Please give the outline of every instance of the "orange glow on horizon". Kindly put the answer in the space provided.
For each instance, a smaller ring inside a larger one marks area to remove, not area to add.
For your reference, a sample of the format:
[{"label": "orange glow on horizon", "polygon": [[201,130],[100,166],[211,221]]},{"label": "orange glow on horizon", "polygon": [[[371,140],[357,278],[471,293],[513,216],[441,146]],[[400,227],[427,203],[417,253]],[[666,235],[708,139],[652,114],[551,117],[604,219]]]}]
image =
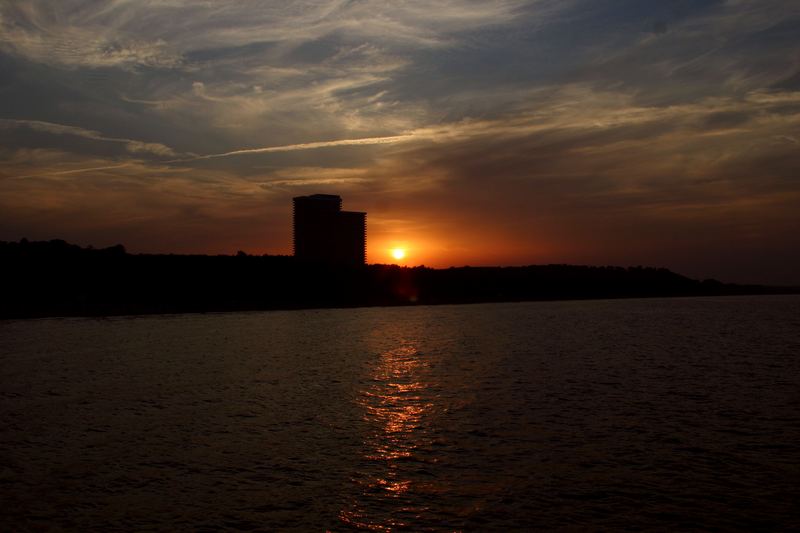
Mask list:
[{"label": "orange glow on horizon", "polygon": [[467,224],[437,226],[434,222],[425,219],[416,224],[389,214],[385,219],[378,216],[371,217],[367,240],[367,263],[372,264],[395,264],[405,267],[425,266],[432,268],[444,268],[466,266],[515,266],[546,262],[565,256],[571,251],[563,246],[556,248],[545,238],[538,235],[526,234],[524,238],[506,234],[492,228],[482,228],[470,232],[469,239],[453,238],[457,230],[465,228]]}]

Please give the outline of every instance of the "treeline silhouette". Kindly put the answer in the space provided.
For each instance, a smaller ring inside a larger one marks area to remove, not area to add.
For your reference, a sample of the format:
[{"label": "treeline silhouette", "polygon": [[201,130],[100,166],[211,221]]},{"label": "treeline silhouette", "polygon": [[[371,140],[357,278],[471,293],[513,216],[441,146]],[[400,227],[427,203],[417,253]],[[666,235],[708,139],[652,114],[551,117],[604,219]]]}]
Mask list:
[{"label": "treeline silhouette", "polygon": [[290,256],[253,256],[240,252],[233,256],[128,254],[122,245],[102,249],[84,248],[60,240],[29,242],[24,239],[19,242],[0,242],[0,263],[4,271],[0,318],[62,316],[84,316],[217,311],[462,303],[538,300],[751,294],[797,292],[797,288],[785,288],[724,284],[714,280],[696,281],[661,268],[633,268],[559,265],[512,267],[464,267],[441,269],[387,265],[343,266],[303,263]]}]

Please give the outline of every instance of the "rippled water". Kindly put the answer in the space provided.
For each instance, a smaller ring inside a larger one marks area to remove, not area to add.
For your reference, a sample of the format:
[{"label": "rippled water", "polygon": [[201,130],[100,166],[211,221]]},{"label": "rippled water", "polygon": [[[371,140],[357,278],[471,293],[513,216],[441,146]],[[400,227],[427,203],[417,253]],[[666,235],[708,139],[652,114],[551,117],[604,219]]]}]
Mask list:
[{"label": "rippled water", "polygon": [[0,322],[0,530],[149,530],[474,530],[654,528],[790,529],[800,527],[800,297],[731,297],[723,298],[530,303],[86,319],[60,319]]}]

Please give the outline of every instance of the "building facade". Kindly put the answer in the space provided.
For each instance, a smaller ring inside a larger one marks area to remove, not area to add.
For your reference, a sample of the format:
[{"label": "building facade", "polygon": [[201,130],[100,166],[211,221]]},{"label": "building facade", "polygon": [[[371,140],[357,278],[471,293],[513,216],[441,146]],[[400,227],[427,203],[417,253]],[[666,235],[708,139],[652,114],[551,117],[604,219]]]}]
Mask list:
[{"label": "building facade", "polygon": [[293,198],[294,250],[295,257],[306,262],[358,265],[366,264],[366,212],[341,211],[342,199],[336,195],[315,194]]}]

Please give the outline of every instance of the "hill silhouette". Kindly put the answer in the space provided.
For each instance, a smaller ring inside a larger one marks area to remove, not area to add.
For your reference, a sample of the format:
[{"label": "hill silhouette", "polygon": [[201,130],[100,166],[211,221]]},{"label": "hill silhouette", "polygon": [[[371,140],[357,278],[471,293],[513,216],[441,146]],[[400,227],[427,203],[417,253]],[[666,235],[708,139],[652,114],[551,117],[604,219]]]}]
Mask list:
[{"label": "hill silhouette", "polygon": [[302,262],[291,256],[215,255],[179,255],[129,254],[122,245],[102,249],[84,248],[59,240],[32,242],[23,239],[19,242],[0,242],[0,262],[5,272],[3,297],[0,303],[0,318],[14,318],[59,316],[84,316],[309,308],[493,302],[509,301],[751,294],[799,293],[797,288],[726,284],[713,280],[694,280],[662,268],[555,265],[512,267],[459,267],[443,269],[389,265],[330,265]]}]

